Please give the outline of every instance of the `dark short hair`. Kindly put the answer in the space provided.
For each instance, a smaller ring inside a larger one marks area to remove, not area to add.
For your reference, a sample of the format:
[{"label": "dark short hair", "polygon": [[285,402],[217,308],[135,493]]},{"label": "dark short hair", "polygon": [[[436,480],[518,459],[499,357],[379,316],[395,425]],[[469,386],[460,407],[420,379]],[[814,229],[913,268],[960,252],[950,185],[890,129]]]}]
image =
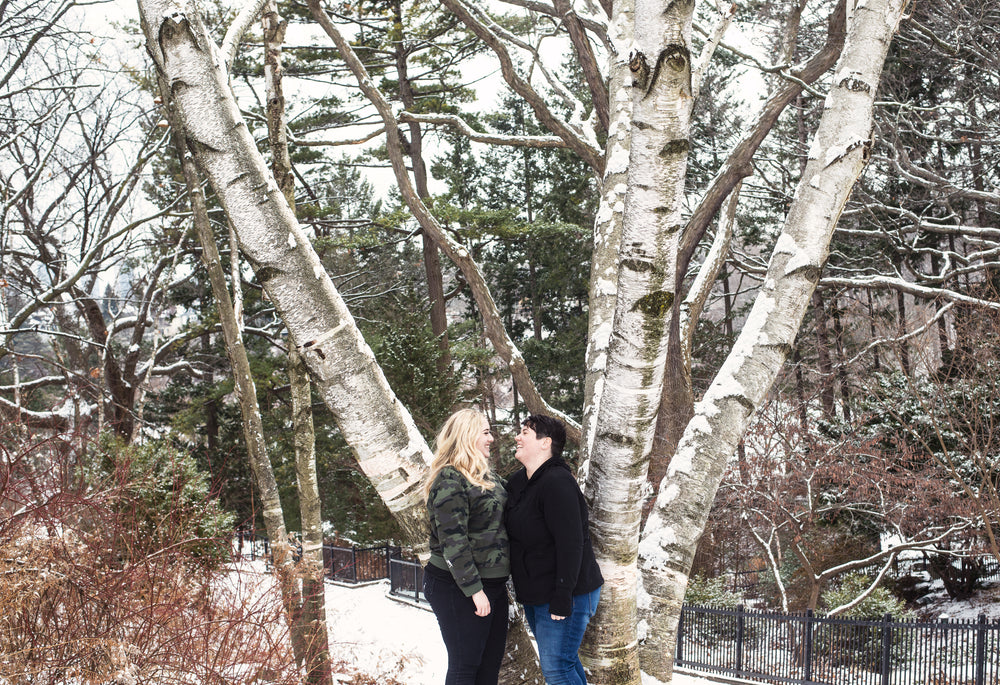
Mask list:
[{"label": "dark short hair", "polygon": [[554,457],[561,457],[566,441],[566,432],[563,422],[555,418],[546,415],[538,414],[529,415],[521,424],[533,430],[538,438],[543,438],[547,437],[551,439],[551,452]]}]

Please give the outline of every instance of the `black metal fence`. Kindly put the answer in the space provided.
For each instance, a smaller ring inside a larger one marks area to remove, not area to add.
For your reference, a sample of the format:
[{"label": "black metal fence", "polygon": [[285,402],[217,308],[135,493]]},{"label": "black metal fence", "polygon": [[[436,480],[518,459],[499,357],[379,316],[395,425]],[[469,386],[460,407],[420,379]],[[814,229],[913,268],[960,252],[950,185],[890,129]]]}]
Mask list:
[{"label": "black metal fence", "polygon": [[247,560],[254,561],[258,559],[269,559],[270,555],[270,547],[268,538],[241,531],[234,536],[233,543],[233,556],[235,560]]},{"label": "black metal fence", "polygon": [[390,560],[401,555],[401,548],[393,545],[384,545],[365,548],[352,547],[348,548],[335,546],[331,544],[324,544],[323,551],[325,575],[332,580],[349,583],[359,583],[380,580],[390,576]]},{"label": "black metal fence", "polygon": [[390,559],[390,570],[389,574],[390,584],[390,594],[417,603],[427,602],[422,592],[423,584],[423,569],[419,562],[405,560],[399,557]]},{"label": "black metal fence", "polygon": [[1000,620],[988,621],[982,614],[978,619],[929,622],[895,621],[888,615],[882,619],[861,620],[820,617],[809,612],[789,615],[765,611],[684,606],[678,630],[676,666],[767,682],[839,685],[1000,685]]}]

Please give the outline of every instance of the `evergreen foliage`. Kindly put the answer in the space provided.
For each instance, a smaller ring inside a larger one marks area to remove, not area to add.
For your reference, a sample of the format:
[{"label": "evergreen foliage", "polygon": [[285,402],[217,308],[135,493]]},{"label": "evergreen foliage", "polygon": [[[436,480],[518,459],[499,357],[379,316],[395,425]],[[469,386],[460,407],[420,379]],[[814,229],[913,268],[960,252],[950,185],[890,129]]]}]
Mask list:
[{"label": "evergreen foliage", "polygon": [[124,443],[119,439],[106,435],[100,445],[99,459],[88,474],[92,489],[113,492],[110,509],[119,519],[110,532],[128,537],[112,547],[120,552],[120,564],[129,564],[162,550],[182,547],[190,557],[212,567],[229,562],[234,522],[233,515],[223,509],[210,490],[208,474],[199,469],[193,456],[177,449],[165,441],[153,441],[140,445]]},{"label": "evergreen foliage", "polygon": [[685,594],[685,603],[696,606],[730,609],[734,609],[743,603],[742,595],[731,590],[726,576],[708,577],[696,574],[690,578]]}]

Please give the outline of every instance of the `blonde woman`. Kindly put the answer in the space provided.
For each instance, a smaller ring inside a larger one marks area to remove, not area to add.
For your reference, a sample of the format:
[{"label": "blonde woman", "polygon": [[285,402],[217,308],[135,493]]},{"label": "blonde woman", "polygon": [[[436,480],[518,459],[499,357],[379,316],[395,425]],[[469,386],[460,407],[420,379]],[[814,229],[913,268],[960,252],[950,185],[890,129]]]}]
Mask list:
[{"label": "blonde woman", "polygon": [[509,545],[503,522],[506,491],[489,467],[489,449],[493,439],[489,423],[484,414],[476,409],[462,409],[450,416],[436,438],[434,458],[425,488],[430,527],[430,558],[424,572],[424,594],[435,613],[448,654],[448,666],[445,685],[496,685],[505,645],[508,613],[506,583],[509,572]]}]

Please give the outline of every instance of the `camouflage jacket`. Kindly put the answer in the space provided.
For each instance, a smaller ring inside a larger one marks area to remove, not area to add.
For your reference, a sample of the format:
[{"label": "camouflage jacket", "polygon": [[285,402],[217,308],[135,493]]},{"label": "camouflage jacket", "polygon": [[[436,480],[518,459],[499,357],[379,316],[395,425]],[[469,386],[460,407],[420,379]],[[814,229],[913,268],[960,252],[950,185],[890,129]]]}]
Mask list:
[{"label": "camouflage jacket", "polygon": [[465,595],[470,596],[483,589],[482,578],[507,578],[510,567],[508,538],[503,523],[503,516],[506,499],[506,489],[494,476],[495,487],[491,490],[485,490],[470,483],[459,471],[449,466],[439,472],[430,490],[427,504],[430,526],[430,564],[450,572]]}]

